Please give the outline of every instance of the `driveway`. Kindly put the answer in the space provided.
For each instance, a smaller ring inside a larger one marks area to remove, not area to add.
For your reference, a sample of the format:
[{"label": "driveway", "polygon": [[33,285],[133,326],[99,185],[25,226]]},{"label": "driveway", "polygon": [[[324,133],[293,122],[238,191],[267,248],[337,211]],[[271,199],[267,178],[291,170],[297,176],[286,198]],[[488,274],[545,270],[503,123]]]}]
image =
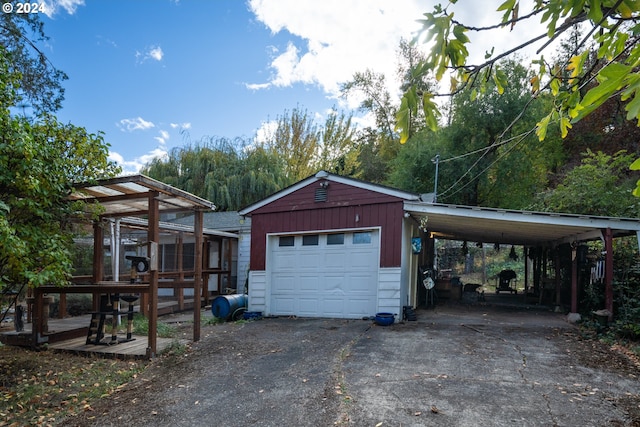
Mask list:
[{"label": "driveway", "polygon": [[418,321],[383,327],[364,320],[293,319],[285,318],[266,319],[245,323],[230,323],[203,328],[203,338],[187,353],[161,359],[129,386],[95,406],[93,412],[68,421],[64,425],[247,426],[504,426],[625,426],[640,425],[640,387],[638,367],[620,351],[613,351],[598,343],[581,340],[574,327],[566,323],[563,316],[547,312],[506,310],[489,307],[472,307],[457,305],[418,312]]}]

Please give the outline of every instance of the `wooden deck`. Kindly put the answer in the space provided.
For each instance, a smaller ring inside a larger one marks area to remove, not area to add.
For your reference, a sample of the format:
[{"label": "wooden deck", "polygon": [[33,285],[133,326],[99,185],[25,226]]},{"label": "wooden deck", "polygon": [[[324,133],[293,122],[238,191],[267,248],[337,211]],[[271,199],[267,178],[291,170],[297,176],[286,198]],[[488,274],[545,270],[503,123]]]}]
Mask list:
[{"label": "wooden deck", "polygon": [[[86,337],[82,337],[55,343],[48,346],[50,350],[74,353],[90,356],[94,356],[123,359],[142,359],[147,358],[148,336],[134,336],[135,340],[111,345],[102,345],[86,344]],[[169,338],[163,338],[157,337],[157,355],[161,354],[174,345],[178,344],[182,345],[187,344],[189,340]]]},{"label": "wooden deck", "polygon": [[[88,329],[91,319],[90,315],[79,316],[48,320],[48,331],[43,338],[47,348],[56,351],[64,351],[77,354],[90,355],[113,358],[148,358],[148,336],[133,335],[134,340],[111,345],[101,344],[86,344]],[[23,332],[16,332],[13,328],[13,323],[4,324],[0,331],[0,340],[3,344],[33,347],[32,323],[25,322]],[[156,355],[160,355],[174,344],[187,344],[191,340],[158,337],[156,344]],[[178,312],[176,303],[171,302],[159,303],[159,310],[164,314],[173,314]],[[108,330],[102,342],[110,341],[111,336]],[[184,302],[191,307],[193,307],[193,299]],[[124,339],[124,335],[120,333],[117,338]]]}]

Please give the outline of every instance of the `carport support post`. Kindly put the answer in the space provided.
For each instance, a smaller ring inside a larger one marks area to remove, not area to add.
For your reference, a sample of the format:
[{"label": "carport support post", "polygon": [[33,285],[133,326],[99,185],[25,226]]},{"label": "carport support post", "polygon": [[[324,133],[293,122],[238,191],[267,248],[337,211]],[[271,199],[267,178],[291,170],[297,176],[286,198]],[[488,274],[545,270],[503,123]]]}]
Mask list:
[{"label": "carport support post", "polygon": [[605,309],[609,311],[609,321],[613,321],[613,245],[612,247],[613,234],[611,228],[604,229],[605,250],[606,254],[605,255]]},{"label": "carport support post", "polygon": [[198,209],[193,213],[195,214],[194,223],[194,232],[195,236],[194,251],[194,318],[193,341],[200,341],[201,317],[201,303],[202,287],[203,247],[203,210]]},{"label": "carport support post", "polygon": [[577,248],[572,246],[571,251],[571,313],[577,313],[577,305],[578,283],[578,267],[577,252]]}]

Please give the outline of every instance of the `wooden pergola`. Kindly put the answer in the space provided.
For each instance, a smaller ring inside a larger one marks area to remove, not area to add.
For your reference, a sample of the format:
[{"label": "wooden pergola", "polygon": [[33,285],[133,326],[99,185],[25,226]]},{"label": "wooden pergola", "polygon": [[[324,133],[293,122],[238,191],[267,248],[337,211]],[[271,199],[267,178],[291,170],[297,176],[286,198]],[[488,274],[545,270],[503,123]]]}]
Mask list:
[{"label": "wooden pergola", "polygon": [[[193,341],[199,341],[201,326],[200,314],[203,279],[203,212],[215,209],[215,205],[211,202],[143,175],[133,175],[74,185],[75,190],[69,197],[70,201],[82,200],[88,203],[99,203],[101,211],[99,220],[94,222],[93,231],[94,242],[92,276],[89,284],[62,287],[51,285],[34,289],[33,324],[33,344],[37,346],[46,341],[43,314],[44,310],[43,295],[50,293],[90,293],[94,295],[93,302],[94,310],[99,310],[99,294],[140,294],[141,310],[147,314],[149,323],[147,357],[155,357],[157,353],[157,338],[159,263],[158,254],[160,234],[160,213],[191,212],[195,217],[192,231],[195,238],[193,284],[194,295],[193,316]],[[144,276],[144,281],[133,283],[129,281],[105,281],[103,243],[105,233],[99,221],[108,218],[124,218],[139,217],[145,219],[147,232],[148,271]]]}]

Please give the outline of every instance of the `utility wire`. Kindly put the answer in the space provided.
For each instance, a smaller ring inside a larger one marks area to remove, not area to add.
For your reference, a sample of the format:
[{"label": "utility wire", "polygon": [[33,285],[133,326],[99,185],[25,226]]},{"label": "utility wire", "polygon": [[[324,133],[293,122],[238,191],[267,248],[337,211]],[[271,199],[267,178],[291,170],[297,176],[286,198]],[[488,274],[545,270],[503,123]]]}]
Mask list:
[{"label": "utility wire", "polygon": [[[499,161],[501,160],[526,139],[530,135],[535,132],[535,126],[534,128],[518,136],[519,138],[516,142],[503,153],[500,154],[499,157],[494,160],[475,176],[462,186],[455,188],[458,184],[479,162],[485,155],[481,156],[455,183],[439,194],[440,197],[448,195],[448,196],[452,196],[458,193],[471,184]],[[514,137],[510,140],[513,141]]]}]

